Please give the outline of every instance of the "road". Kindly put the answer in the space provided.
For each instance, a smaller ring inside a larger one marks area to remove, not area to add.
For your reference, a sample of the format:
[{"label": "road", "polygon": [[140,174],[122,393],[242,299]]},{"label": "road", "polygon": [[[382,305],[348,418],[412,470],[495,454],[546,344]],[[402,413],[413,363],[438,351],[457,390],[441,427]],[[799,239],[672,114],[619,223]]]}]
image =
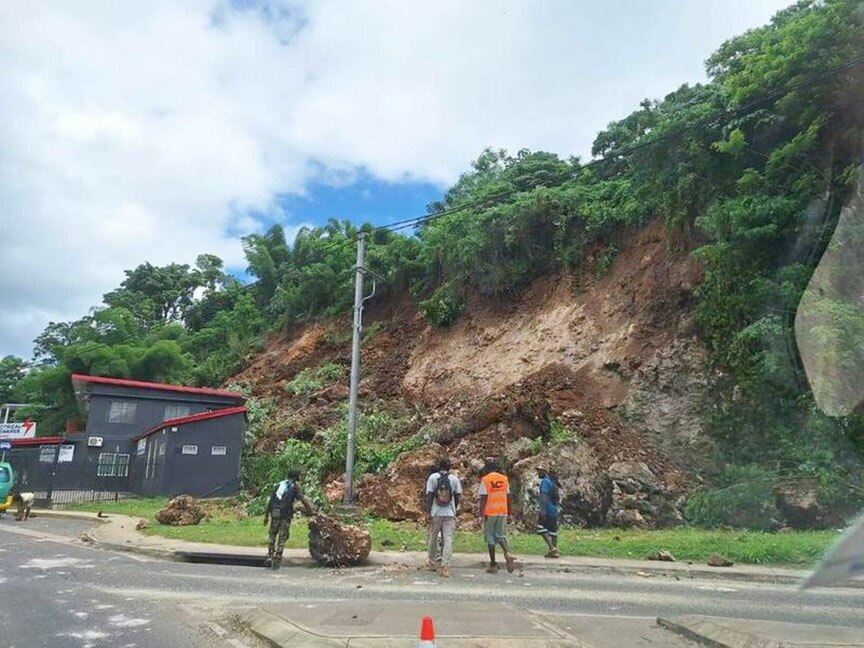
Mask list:
[{"label": "road", "polygon": [[864,590],[837,588],[799,594],[794,587],[740,582],[681,580],[632,576],[595,576],[544,571],[521,576],[456,570],[446,582],[409,564],[341,571],[288,566],[276,573],[257,568],[177,563],[92,548],[76,539],[90,524],[82,521],[40,518],[17,524],[8,517],[0,519],[0,587],[3,613],[0,617],[0,645],[12,647],[115,646],[134,648],[226,645],[255,646],[262,645],[234,621],[234,616],[260,604],[293,601],[308,605],[355,599],[417,601],[504,601],[541,615],[565,629],[589,626],[591,618],[612,616],[649,620],[659,616],[694,614],[863,627]]}]

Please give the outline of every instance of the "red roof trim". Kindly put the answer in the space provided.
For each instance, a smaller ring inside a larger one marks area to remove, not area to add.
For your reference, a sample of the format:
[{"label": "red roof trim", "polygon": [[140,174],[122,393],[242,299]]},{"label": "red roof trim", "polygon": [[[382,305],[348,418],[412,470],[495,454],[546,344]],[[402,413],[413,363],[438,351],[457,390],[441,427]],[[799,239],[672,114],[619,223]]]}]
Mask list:
[{"label": "red roof trim", "polygon": [[65,438],[58,436],[54,436],[50,437],[38,437],[28,438],[10,439],[12,447],[42,445],[55,445],[63,442]]},{"label": "red roof trim", "polygon": [[157,425],[131,439],[133,441],[139,440],[156,432],[165,428],[200,421],[212,419],[238,414],[244,414],[247,410],[245,406],[239,406],[206,412],[178,418],[165,420]]},{"label": "red roof trim", "polygon": [[231,391],[208,388],[191,387],[179,385],[113,378],[80,374],[72,374],[72,379],[73,383],[77,381],[91,383],[160,390],[187,393],[209,395],[245,400],[243,395]]}]

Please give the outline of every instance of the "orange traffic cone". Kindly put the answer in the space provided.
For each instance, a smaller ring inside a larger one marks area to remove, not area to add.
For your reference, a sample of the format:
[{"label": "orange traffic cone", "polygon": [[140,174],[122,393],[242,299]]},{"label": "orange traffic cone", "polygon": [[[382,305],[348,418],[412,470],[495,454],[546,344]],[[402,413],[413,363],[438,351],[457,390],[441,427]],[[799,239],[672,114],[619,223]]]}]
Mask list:
[{"label": "orange traffic cone", "polygon": [[425,616],[422,620],[421,625],[420,640],[418,648],[435,648],[435,637],[433,621],[431,617]]}]

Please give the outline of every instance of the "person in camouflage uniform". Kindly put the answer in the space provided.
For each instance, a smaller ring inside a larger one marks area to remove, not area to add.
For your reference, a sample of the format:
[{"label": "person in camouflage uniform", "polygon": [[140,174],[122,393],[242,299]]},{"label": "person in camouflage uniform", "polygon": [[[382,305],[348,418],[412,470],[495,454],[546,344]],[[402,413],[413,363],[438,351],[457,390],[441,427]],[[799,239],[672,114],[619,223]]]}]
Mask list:
[{"label": "person in camouflage uniform", "polygon": [[290,470],[285,479],[276,484],[265,511],[264,524],[269,524],[268,555],[264,565],[276,570],[280,568],[285,544],[290,534],[290,526],[293,516],[295,502],[300,500],[309,516],[314,513],[315,509],[303,495],[299,487],[300,476],[298,471]]}]

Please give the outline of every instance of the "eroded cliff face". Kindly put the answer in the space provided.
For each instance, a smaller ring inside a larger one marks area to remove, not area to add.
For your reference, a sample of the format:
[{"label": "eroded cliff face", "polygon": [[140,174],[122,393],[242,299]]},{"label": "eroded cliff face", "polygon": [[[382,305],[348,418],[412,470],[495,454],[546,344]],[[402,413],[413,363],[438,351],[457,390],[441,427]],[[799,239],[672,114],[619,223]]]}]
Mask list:
[{"label": "eroded cliff face", "polygon": [[[569,274],[542,278],[511,302],[472,299],[459,321],[446,331],[428,326],[409,299],[376,306],[367,313],[367,330],[378,329],[363,345],[361,395],[364,404],[410,415],[406,436],[422,428],[429,431],[431,445],[398,459],[384,474],[363,479],[359,497],[377,514],[400,519],[418,519],[417,494],[432,454],[449,453],[472,490],[485,456],[501,456],[512,470],[524,514],[532,515],[532,471],[539,457],[554,465],[565,488],[580,492],[565,493],[564,514],[577,523],[662,526],[679,522],[680,496],[708,464],[711,447],[701,423],[711,397],[712,381],[705,351],[691,329],[694,291],[700,276],[699,266],[686,251],[675,250],[662,223],[654,223],[629,235],[608,275],[598,280],[588,271],[579,279]],[[328,362],[348,365],[349,345],[345,320],[298,328],[273,342],[236,380],[275,402],[279,413],[258,444],[262,451],[274,450],[287,437],[315,439],[316,428],[333,424],[341,415],[339,406],[347,397],[347,377],[301,398],[284,388],[301,370]]]}]

